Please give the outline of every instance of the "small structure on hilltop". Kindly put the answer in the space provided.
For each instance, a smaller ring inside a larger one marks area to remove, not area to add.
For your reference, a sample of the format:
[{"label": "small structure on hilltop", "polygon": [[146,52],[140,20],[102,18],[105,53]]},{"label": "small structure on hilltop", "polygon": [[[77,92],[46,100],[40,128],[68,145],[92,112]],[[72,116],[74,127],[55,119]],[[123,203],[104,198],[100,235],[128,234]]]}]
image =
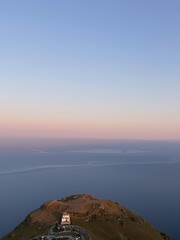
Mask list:
[{"label": "small structure on hilltop", "polygon": [[70,215],[71,214],[66,213],[65,211],[62,216],[61,223],[61,225],[70,225],[71,224]]}]

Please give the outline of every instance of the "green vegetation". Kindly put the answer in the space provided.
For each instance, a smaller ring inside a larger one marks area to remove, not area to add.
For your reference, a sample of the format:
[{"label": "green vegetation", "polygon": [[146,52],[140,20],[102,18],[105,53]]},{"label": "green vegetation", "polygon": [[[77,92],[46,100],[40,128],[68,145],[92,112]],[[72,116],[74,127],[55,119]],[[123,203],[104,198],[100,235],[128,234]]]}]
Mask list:
[{"label": "green vegetation", "polygon": [[21,224],[12,232],[6,236],[1,240],[32,240],[32,238],[39,236],[46,235],[51,231],[58,235],[59,227],[57,224],[53,229],[51,224],[56,224],[59,220],[59,216],[63,213],[64,209],[70,209],[71,221],[73,225],[77,225],[77,232],[75,226],[71,229],[68,225],[66,231],[63,232],[64,239],[68,240],[70,235],[79,237],[79,233],[83,235],[85,233],[80,231],[81,228],[86,229],[89,233],[89,234],[85,231],[88,237],[90,235],[92,240],[163,240],[171,240],[167,235],[156,230],[151,224],[147,222],[141,217],[116,203],[109,200],[98,200],[87,194],[83,195],[74,196],[57,201],[58,200],[51,201],[45,204],[35,211],[29,214],[25,221]]},{"label": "green vegetation", "polygon": [[7,240],[11,239],[16,240],[26,239],[29,240],[37,236],[44,235],[46,235],[48,233],[50,225],[48,224],[42,224],[34,223],[33,225],[29,225],[26,223],[22,223],[12,232],[11,232],[5,237],[2,239],[7,239]]}]

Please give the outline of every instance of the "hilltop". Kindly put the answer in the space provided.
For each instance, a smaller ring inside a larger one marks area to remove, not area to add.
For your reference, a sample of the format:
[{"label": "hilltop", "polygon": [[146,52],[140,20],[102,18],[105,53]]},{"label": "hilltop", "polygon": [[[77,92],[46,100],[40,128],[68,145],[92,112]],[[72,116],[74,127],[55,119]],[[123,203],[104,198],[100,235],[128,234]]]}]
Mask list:
[{"label": "hilltop", "polygon": [[52,224],[55,224],[60,221],[61,217],[64,212],[68,212],[70,214],[72,223],[81,227],[87,230],[90,235],[92,240],[170,240],[171,238],[156,229],[152,225],[136,214],[130,211],[126,208],[122,206],[117,203],[110,200],[99,200],[88,194],[84,194],[80,195],[75,195],[63,198],[60,200],[55,200],[49,201],[45,203],[38,209],[32,212],[26,217],[24,221],[5,237],[1,240],[12,240],[16,239],[21,240],[28,240],[32,238],[43,234],[47,234]]}]

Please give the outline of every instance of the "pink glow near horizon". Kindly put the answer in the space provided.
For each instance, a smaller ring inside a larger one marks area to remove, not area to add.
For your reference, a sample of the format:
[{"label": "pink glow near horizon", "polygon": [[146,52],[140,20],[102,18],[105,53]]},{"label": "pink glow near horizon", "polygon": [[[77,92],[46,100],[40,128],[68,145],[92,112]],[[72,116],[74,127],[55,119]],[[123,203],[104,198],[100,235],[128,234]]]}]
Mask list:
[{"label": "pink glow near horizon", "polygon": [[0,136],[3,137],[59,137],[75,138],[73,137],[82,138],[99,138],[122,139],[180,139],[180,130],[175,122],[166,122],[158,122],[148,121],[144,122],[140,121],[111,121],[97,121],[97,119],[79,120],[68,119],[54,120],[42,119],[25,121],[11,118],[12,119],[4,119],[4,121],[0,120]]}]

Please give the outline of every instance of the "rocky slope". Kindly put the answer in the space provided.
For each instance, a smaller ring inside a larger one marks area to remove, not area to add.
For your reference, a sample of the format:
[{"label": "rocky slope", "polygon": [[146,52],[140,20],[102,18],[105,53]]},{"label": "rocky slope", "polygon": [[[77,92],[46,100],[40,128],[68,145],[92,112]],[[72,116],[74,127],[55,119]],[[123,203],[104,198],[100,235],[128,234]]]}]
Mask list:
[{"label": "rocky slope", "polygon": [[64,211],[69,212],[71,216],[72,223],[80,226],[88,230],[93,240],[171,240],[166,234],[160,232],[147,222],[141,217],[137,215],[115,202],[108,200],[99,200],[95,198],[88,194],[84,194],[82,195],[75,195],[58,200],[50,201],[44,204],[38,209],[28,215],[24,221],[13,231],[3,238],[3,240],[10,239],[23,240],[30,239],[35,236],[42,234],[46,234],[52,224],[57,223],[61,218],[61,216]]}]

